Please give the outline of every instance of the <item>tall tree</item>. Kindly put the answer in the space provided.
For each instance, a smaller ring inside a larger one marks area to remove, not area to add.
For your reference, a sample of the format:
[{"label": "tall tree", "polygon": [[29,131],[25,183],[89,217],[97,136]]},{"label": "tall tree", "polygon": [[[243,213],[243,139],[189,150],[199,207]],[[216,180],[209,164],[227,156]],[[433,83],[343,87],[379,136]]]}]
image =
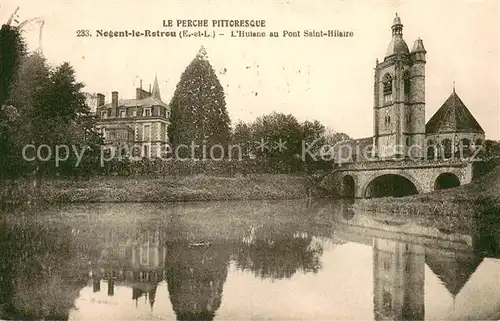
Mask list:
[{"label": "tall tree", "polygon": [[26,53],[26,46],[18,28],[7,24],[3,24],[0,29],[0,179],[9,176],[15,176],[20,171],[19,164],[19,158],[17,154],[13,152],[16,148],[16,137],[15,137],[19,113],[12,105],[7,105],[7,101],[15,80],[15,76],[19,69],[22,60]]},{"label": "tall tree", "polygon": [[0,106],[5,103],[8,97],[14,81],[14,77],[20,65],[22,58],[26,53],[26,46],[18,28],[5,24],[0,27]]},{"label": "tall tree", "polygon": [[177,86],[170,104],[171,108],[170,119],[170,124],[168,130],[170,142],[174,147],[180,144],[185,144],[190,145],[192,141],[196,144],[203,144],[205,140],[207,145],[219,144],[226,145],[230,139],[230,120],[226,109],[225,96],[223,89],[207,57],[206,50],[202,47],[196,56],[183,73]]}]

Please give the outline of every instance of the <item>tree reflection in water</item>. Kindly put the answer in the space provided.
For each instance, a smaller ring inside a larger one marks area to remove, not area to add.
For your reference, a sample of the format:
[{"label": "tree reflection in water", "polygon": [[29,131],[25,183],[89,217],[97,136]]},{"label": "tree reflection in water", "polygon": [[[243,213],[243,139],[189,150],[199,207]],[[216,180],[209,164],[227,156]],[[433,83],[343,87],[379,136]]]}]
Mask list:
[{"label": "tree reflection in water", "polygon": [[[377,228],[368,228],[373,224],[380,228],[380,222],[366,215],[354,214],[350,203],[343,204],[339,210],[326,207],[326,211],[308,216],[294,208],[285,213],[282,208],[271,206],[265,208],[267,212],[251,217],[252,213],[236,215],[234,210],[196,208],[192,210],[152,216],[138,221],[72,221],[58,224],[14,223],[0,226],[0,319],[67,319],[77,297],[85,302],[109,296],[109,301],[118,300],[124,305],[137,305],[138,299],[145,297],[147,312],[161,314],[166,298],[161,298],[167,291],[172,308],[178,320],[212,320],[221,306],[224,285],[228,277],[230,264],[243,273],[266,279],[289,279],[299,272],[316,274],[321,268],[323,251],[329,251],[326,240],[334,241],[360,242],[373,247],[374,267],[374,305],[376,318],[418,319],[424,317],[423,298],[424,264],[428,265],[454,297],[459,292],[481,261],[482,255],[498,254],[498,227],[495,223],[497,209],[485,208],[473,224],[478,224],[473,247],[481,253],[478,257],[428,248],[419,244],[419,237],[404,241],[390,239],[399,235],[394,230],[407,228],[389,225],[387,240]],[[121,317],[124,312],[111,305],[104,307]],[[330,221],[332,213],[336,213],[334,222]],[[121,300],[124,290],[126,300]]]},{"label": "tree reflection in water", "polygon": [[292,234],[278,233],[269,233],[270,231],[265,231],[256,232],[252,229],[249,236],[245,238],[239,245],[235,255],[237,268],[241,270],[251,270],[257,277],[276,279],[291,278],[297,271],[317,273],[321,267],[320,260],[322,253],[321,245],[314,243],[312,236],[305,232],[296,232]]},{"label": "tree reflection in water", "polygon": [[188,241],[167,242],[167,255],[168,259],[165,266],[166,272],[166,279],[171,303],[178,320],[212,320],[221,303],[223,286],[227,277],[227,272],[230,256],[228,245],[223,243],[197,246],[190,246]]},{"label": "tree reflection in water", "polygon": [[27,224],[15,224],[11,225],[0,225],[0,241],[2,245],[0,251],[0,319],[49,319],[63,320],[68,318],[68,314],[79,291],[87,282],[84,260],[77,256],[71,240],[72,232],[70,228],[59,228]]}]

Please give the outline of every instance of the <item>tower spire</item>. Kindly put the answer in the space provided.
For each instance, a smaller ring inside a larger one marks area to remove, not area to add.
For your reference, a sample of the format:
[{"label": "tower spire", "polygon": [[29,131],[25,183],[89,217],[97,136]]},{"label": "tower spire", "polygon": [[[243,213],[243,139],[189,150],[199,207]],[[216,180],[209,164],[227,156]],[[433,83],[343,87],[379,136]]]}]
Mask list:
[{"label": "tower spire", "polygon": [[397,11],[393,20],[393,24],[391,28],[392,30],[392,34],[393,36],[397,35],[401,35],[402,37],[402,32],[403,26],[401,22],[401,20],[397,13]]},{"label": "tower spire", "polygon": [[455,81],[453,81],[453,93],[455,93]]},{"label": "tower spire", "polygon": [[151,94],[152,97],[156,98],[161,100],[161,94],[160,96],[159,86],[156,73],[155,74],[155,78]]}]

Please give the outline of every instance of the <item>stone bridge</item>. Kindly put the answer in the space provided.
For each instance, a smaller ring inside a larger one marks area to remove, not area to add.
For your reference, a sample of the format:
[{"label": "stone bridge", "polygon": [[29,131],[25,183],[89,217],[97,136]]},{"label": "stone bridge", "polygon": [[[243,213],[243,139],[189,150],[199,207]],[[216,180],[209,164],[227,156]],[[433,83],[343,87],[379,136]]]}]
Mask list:
[{"label": "stone bridge", "polygon": [[337,195],[348,197],[364,198],[390,196],[403,196],[422,193],[459,186],[465,184],[470,183],[473,177],[473,162],[462,160],[449,160],[438,162],[433,160],[411,161],[396,160],[392,161],[373,161],[344,164],[334,170],[323,182],[331,190]]}]

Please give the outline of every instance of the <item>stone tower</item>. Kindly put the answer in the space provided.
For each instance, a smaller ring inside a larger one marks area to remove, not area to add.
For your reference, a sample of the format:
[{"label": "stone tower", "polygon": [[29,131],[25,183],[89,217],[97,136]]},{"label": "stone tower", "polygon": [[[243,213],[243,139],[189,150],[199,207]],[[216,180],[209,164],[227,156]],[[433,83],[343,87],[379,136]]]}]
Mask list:
[{"label": "stone tower", "polygon": [[420,158],[424,156],[425,128],[425,60],[426,52],[421,39],[415,41],[412,51],[410,52],[402,34],[403,26],[397,13],[392,26],[392,38],[383,62],[376,61],[374,85],[374,134],[373,141],[375,155],[381,158],[389,158],[399,155],[406,157]]}]

